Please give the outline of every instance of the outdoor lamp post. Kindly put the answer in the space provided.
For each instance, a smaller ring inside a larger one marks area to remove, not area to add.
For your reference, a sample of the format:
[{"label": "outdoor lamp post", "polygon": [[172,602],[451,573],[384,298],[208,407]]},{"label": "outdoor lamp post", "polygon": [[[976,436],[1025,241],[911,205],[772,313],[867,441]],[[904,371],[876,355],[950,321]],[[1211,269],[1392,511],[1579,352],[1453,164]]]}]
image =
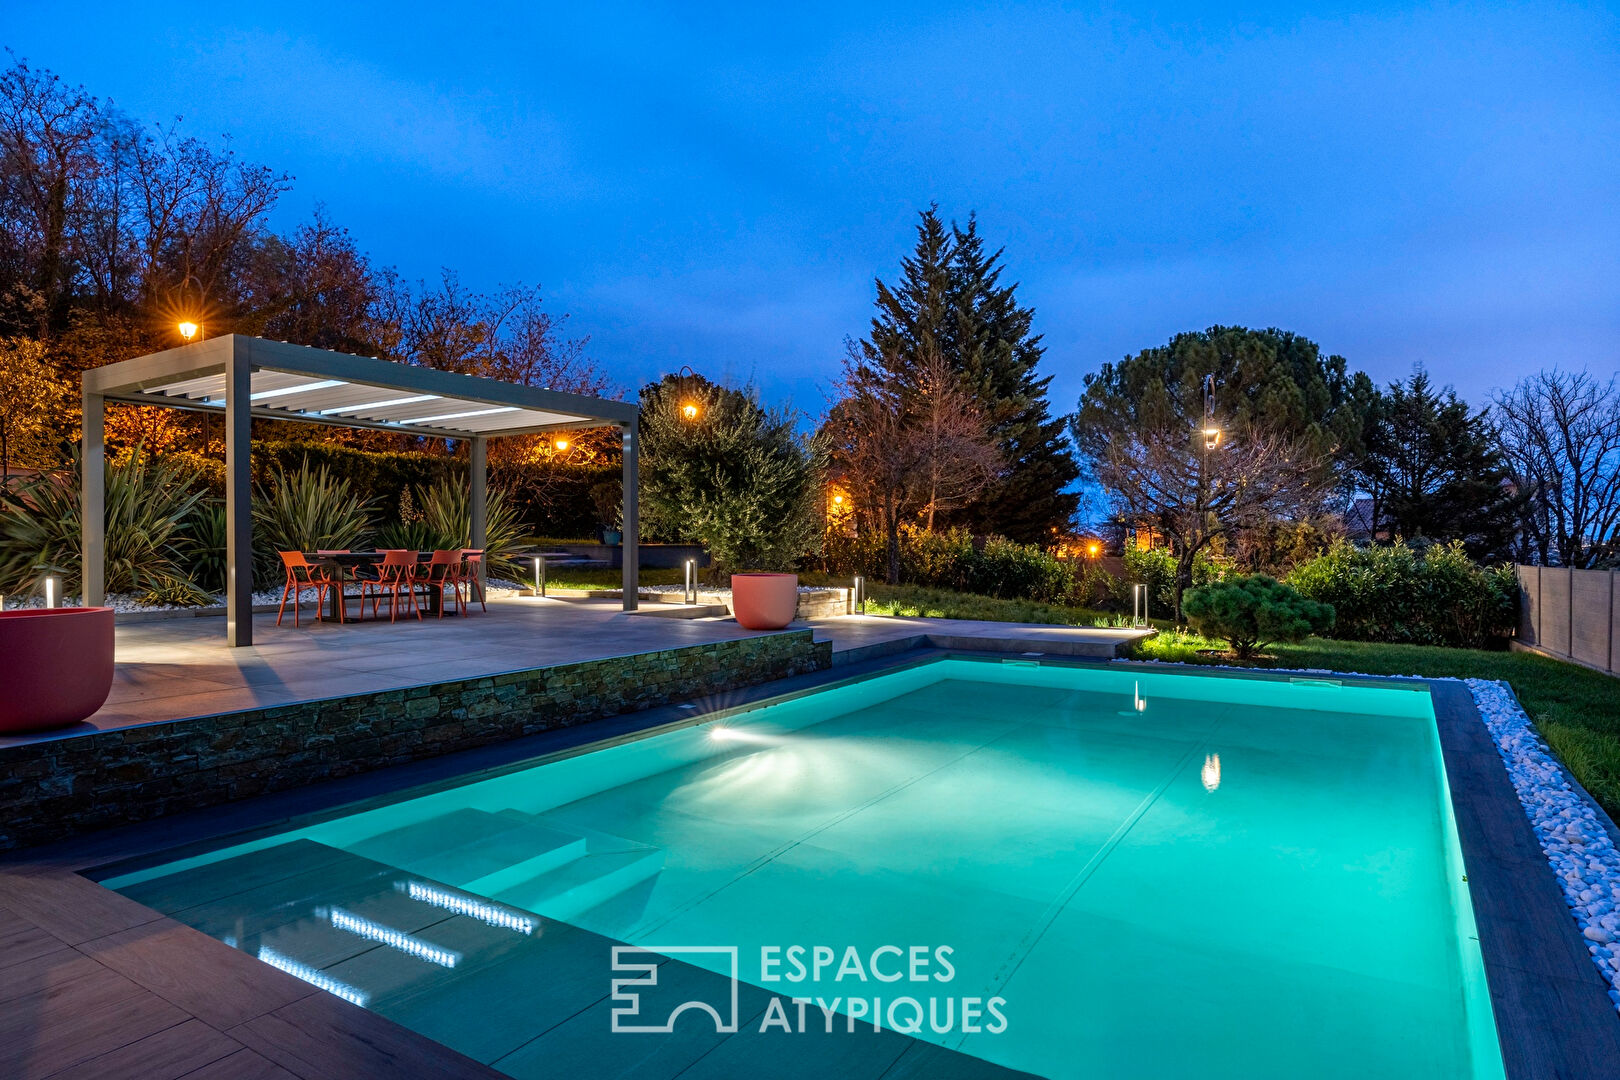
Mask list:
[{"label": "outdoor lamp post", "polygon": [[694,421],[698,418],[700,411],[699,407],[695,403],[687,402],[681,408],[682,417],[689,422]]},{"label": "outdoor lamp post", "polygon": [[536,597],[544,597],[545,593],[544,566],[544,556],[536,556],[534,559],[534,566],[535,580],[534,593]]},{"label": "outdoor lamp post", "polygon": [[179,323],[177,329],[185,341],[189,343],[201,332],[201,326],[197,323],[188,320]]},{"label": "outdoor lamp post", "polygon": [[45,586],[45,607],[48,609],[53,609],[57,607],[57,598],[56,593],[57,579],[54,577],[46,577],[44,582]]}]

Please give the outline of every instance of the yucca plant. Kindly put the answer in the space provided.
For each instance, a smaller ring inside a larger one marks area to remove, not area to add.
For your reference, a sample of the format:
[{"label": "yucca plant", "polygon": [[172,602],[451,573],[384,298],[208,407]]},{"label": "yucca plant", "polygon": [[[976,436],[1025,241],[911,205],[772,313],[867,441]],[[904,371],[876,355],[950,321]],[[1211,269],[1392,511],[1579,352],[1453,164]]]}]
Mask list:
[{"label": "yucca plant", "polygon": [[377,527],[372,538],[377,549],[398,549],[428,551],[455,546],[454,538],[439,535],[424,522],[420,520],[385,523]]},{"label": "yucca plant", "polygon": [[[193,489],[195,477],[185,467],[150,458],[139,450],[126,461],[109,463],[106,472],[105,586],[108,593],[131,594],[145,602],[208,604],[215,598],[192,578],[186,565],[187,545],[183,527],[204,496]],[[79,489],[71,478],[78,473],[76,461],[71,473],[38,475],[0,494],[0,592],[41,592],[46,575],[60,578],[64,596],[82,593]]]},{"label": "yucca plant", "polygon": [[312,470],[306,458],[296,472],[289,473],[273,467],[268,483],[258,487],[253,507],[254,541],[256,577],[263,583],[279,582],[284,578],[279,552],[348,549],[358,547],[370,532],[368,513],[373,500],[359,498],[347,479],[331,475],[324,464]]},{"label": "yucca plant", "polygon": [[226,589],[228,532],[224,503],[217,500],[201,502],[185,522],[185,563],[192,577],[204,588],[218,594]]},{"label": "yucca plant", "polygon": [[[470,490],[463,486],[448,481],[415,492],[423,523],[445,548],[465,548],[471,546]],[[485,565],[488,576],[517,574],[516,556],[525,539],[518,512],[509,502],[504,491],[491,487],[487,492],[486,511]]]}]

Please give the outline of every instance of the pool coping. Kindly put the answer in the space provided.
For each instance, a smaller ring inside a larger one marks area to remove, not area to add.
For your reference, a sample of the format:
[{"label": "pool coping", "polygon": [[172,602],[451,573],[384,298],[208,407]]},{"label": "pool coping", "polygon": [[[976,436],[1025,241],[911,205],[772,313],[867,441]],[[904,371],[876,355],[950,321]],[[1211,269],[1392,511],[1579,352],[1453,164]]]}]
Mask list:
[{"label": "pool coping", "polygon": [[[1471,693],[1457,680],[1339,674],[1294,669],[1254,671],[1044,654],[1033,648],[1020,657],[1051,665],[1134,669],[1170,675],[1274,681],[1331,679],[1347,686],[1425,688],[1431,695],[1506,1076],[1511,1080],[1600,1076],[1620,1058],[1620,1021],[1569,913]],[[166,918],[96,884],[84,871],[103,877],[178,857],[187,849],[215,848],[356,811],[651,735],[880,674],[954,657],[1007,662],[1008,653],[932,647],[878,657],[674,705],[667,705],[229,804],[84,836],[0,857],[0,905],[33,918],[48,931],[85,942]],[[438,1069],[448,1068],[442,1045],[326,994],[328,1001],[296,1004],[334,1014],[329,1026],[396,1029],[384,1043],[412,1045],[419,1041]],[[192,964],[200,960],[233,968],[235,982],[275,984],[285,996],[284,975],[258,963],[235,971],[242,954],[189,927],[179,927]],[[486,1067],[464,1058],[469,1069],[434,1075],[500,1076]],[[370,1061],[380,1075],[400,1075],[397,1057]],[[177,971],[150,975],[158,994],[175,983]],[[354,1061],[353,1075],[370,1075],[363,1061]]]}]

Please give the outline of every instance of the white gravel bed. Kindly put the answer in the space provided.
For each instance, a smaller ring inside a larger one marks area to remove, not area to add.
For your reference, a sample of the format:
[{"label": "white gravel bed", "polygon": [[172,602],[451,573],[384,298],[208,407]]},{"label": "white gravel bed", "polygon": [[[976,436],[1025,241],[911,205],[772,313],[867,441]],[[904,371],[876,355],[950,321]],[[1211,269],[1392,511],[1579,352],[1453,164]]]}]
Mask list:
[{"label": "white gravel bed", "polygon": [[[665,585],[639,585],[638,591],[644,593],[669,593],[680,594],[685,592],[684,586],[675,584]],[[707,586],[699,586],[698,591],[700,595],[717,596],[729,596],[732,589]],[[845,587],[799,585],[797,591],[801,594],[828,592]]]},{"label": "white gravel bed", "polygon": [[[161,612],[186,612],[199,610],[197,606],[163,605],[142,604],[132,594],[110,594],[104,603],[116,612],[126,614]],[[506,598],[528,590],[529,585],[509,581],[492,579],[486,583],[486,597],[491,598]],[[4,610],[36,609],[45,607],[43,597],[5,597],[3,602]],[[254,591],[251,601],[255,607],[279,605],[282,597],[281,589]],[[79,597],[65,597],[58,605],[63,607],[78,606]],[[306,588],[303,595],[305,604],[313,603],[313,593]],[[227,601],[223,593],[215,598],[215,606],[223,607]]]},{"label": "white gravel bed", "polygon": [[1533,728],[1529,719],[1506,684],[1472,678],[1466,681],[1507,769],[1510,778],[1595,962],[1609,987],[1610,1000],[1620,1010],[1620,855],[1608,830]]}]

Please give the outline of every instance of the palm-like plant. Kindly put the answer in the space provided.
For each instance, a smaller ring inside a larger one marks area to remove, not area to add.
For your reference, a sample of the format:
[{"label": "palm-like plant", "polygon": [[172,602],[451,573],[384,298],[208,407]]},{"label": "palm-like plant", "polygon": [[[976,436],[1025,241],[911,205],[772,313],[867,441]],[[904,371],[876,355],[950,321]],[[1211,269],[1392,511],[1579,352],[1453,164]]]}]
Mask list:
[{"label": "palm-like plant", "polygon": [[217,594],[225,590],[227,573],[228,530],[224,503],[218,500],[209,500],[198,505],[186,522],[185,529],[187,547],[185,561],[192,576],[202,587]]},{"label": "palm-like plant", "polygon": [[[105,586],[109,593],[133,594],[144,601],[185,604],[207,604],[214,598],[193,579],[187,565],[186,522],[204,498],[188,469],[149,457],[138,450],[124,463],[109,463],[106,474]],[[81,520],[79,488],[65,475],[42,473],[0,495],[0,592],[39,592],[47,575],[60,578],[65,596],[81,592]]]},{"label": "palm-like plant", "polygon": [[253,506],[255,569],[261,583],[279,581],[282,572],[279,552],[352,549],[358,546],[370,532],[368,513],[373,500],[359,498],[347,479],[331,475],[324,464],[312,470],[307,458],[296,472],[288,473],[274,467],[269,484],[260,485]]},{"label": "palm-like plant", "polygon": [[[463,485],[442,482],[426,489],[417,489],[416,498],[424,523],[445,549],[471,547],[470,491]],[[486,509],[485,566],[488,574],[517,573],[516,556],[525,539],[519,515],[500,488],[490,488],[487,494]]]}]

